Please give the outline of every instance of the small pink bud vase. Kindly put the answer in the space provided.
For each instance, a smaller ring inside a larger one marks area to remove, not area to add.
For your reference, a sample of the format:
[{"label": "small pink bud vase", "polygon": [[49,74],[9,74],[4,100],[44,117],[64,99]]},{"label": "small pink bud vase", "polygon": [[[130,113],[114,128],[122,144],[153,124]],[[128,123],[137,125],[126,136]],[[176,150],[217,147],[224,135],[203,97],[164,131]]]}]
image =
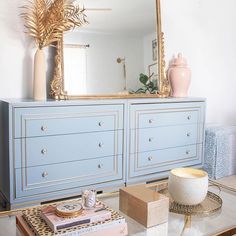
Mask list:
[{"label": "small pink bud vase", "polygon": [[171,96],[174,97],[187,97],[188,95],[188,90],[190,85],[191,79],[191,70],[188,68],[186,59],[182,57],[182,55],[183,54],[179,53],[177,58],[175,57],[172,59],[169,65],[168,72],[168,78],[170,82],[171,88]]}]

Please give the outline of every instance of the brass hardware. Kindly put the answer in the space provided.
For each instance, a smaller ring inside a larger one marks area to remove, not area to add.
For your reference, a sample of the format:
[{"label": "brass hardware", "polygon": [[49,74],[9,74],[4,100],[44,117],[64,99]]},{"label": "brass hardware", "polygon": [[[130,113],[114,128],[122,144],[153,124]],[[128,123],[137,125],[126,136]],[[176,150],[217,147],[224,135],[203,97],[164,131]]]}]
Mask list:
[{"label": "brass hardware", "polygon": [[151,124],[155,121],[152,119],[150,119],[149,122]]},{"label": "brass hardware", "polygon": [[46,153],[47,155],[47,149],[42,149],[41,152],[41,154],[45,155]]},{"label": "brass hardware", "polygon": [[186,118],[189,120],[191,120],[191,115],[190,115]]},{"label": "brass hardware", "polygon": [[48,176],[48,172],[43,172],[42,175],[43,179],[44,178]]},{"label": "brass hardware", "polygon": [[187,137],[190,137],[191,135],[191,133],[187,133]]},{"label": "brass hardware", "polygon": [[150,139],[149,137],[149,142],[152,142],[154,138],[152,136]]},{"label": "brass hardware", "polygon": [[101,121],[97,124],[101,127],[102,127],[104,123]]},{"label": "brass hardware", "polygon": [[152,161],[153,158],[150,156],[149,158],[148,156],[148,161]]},{"label": "brass hardware", "polygon": [[47,126],[41,126],[41,130],[43,131],[47,131]]},{"label": "brass hardware", "polygon": [[101,142],[99,144],[100,149],[101,148],[105,145]]},{"label": "brass hardware", "polygon": [[186,154],[189,155],[190,153],[189,149],[188,151],[187,149]]},{"label": "brass hardware", "polygon": [[99,164],[98,167],[100,169],[104,166],[101,164]]},{"label": "brass hardware", "polygon": [[[164,33],[162,32],[161,21],[161,5],[160,0],[156,0],[156,15],[157,23],[156,21],[157,29],[156,36],[158,45],[157,49],[158,53],[158,70],[157,74],[158,76],[157,81],[158,79],[158,85],[159,89],[158,94],[126,94],[94,95],[68,95],[64,88],[64,77],[63,54],[63,37],[56,45],[55,65],[54,74],[53,78],[50,85],[51,90],[50,94],[54,99],[61,100],[69,100],[85,98],[86,99],[97,99],[95,98],[104,99],[111,99],[134,98],[142,98],[149,97],[156,98],[169,97],[170,93],[170,85],[166,75],[166,69],[164,43]],[[85,9],[88,10],[90,9]]]}]

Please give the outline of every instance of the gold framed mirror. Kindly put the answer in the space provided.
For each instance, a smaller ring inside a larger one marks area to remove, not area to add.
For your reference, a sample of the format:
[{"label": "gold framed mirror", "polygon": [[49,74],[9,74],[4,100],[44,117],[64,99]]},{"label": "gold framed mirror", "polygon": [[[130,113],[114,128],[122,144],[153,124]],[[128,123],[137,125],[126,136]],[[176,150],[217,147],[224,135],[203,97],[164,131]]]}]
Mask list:
[{"label": "gold framed mirror", "polygon": [[[88,26],[79,28],[78,31],[66,34],[62,40],[58,42],[56,48],[54,76],[50,86],[51,90],[51,96],[55,99],[60,100],[88,98],[128,98],[161,97],[168,97],[170,90],[165,71],[164,44],[164,35],[161,28],[161,11],[160,0],[124,0],[123,4],[118,0],[103,0],[105,1],[87,0],[84,2],[81,0],[84,5],[90,23]],[[139,74],[147,75],[151,81],[157,84],[158,89],[148,93],[143,90],[138,88],[143,86],[139,81]],[[123,21],[119,21],[118,16],[122,17]],[[135,15],[130,14],[135,11]],[[101,57],[102,53],[106,56]],[[139,94],[137,91],[143,91]],[[134,45],[138,45],[135,49]]]}]

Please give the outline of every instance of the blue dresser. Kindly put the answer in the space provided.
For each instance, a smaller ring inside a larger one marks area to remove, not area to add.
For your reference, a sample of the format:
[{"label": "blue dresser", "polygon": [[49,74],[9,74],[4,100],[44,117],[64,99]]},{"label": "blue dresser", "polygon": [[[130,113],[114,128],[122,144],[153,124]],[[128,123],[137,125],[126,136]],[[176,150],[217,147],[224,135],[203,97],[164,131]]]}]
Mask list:
[{"label": "blue dresser", "polygon": [[160,178],[166,177],[170,169],[179,166],[192,166],[201,167],[203,162],[202,158],[204,131],[205,103],[204,99],[158,99],[149,98],[145,99],[123,99],[60,101],[53,101],[39,102],[27,100],[10,100],[1,102],[1,126],[0,185],[1,193],[8,204],[13,208],[35,204],[55,199],[79,195],[82,189],[89,188],[95,188],[99,190],[108,191],[129,184],[141,182],[146,182]]},{"label": "blue dresser", "polygon": [[127,183],[140,182],[146,182],[147,178],[150,181],[158,178],[162,178],[164,172],[176,167],[189,166],[198,166],[203,164],[203,146],[204,134],[205,112],[205,105],[204,101],[184,102],[175,102],[170,99],[169,102],[163,103],[147,102],[149,101],[143,100],[142,102],[136,101],[130,104],[129,153],[127,175]]}]

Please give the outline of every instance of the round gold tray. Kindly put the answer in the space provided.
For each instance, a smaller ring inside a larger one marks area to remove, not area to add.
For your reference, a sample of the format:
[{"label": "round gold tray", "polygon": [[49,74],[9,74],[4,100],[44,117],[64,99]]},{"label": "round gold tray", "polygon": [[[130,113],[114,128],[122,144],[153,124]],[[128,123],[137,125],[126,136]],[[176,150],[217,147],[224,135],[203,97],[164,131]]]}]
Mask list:
[{"label": "round gold tray", "polygon": [[216,212],[217,211],[221,209],[222,205],[222,199],[216,194],[209,191],[208,190],[207,196],[204,201],[200,204],[192,206],[188,205],[182,205],[175,202],[173,200],[170,196],[168,189],[164,189],[159,191],[158,192],[169,197],[170,201],[170,212],[171,212],[184,215],[187,216],[197,215],[202,216],[206,215],[206,216]]}]

